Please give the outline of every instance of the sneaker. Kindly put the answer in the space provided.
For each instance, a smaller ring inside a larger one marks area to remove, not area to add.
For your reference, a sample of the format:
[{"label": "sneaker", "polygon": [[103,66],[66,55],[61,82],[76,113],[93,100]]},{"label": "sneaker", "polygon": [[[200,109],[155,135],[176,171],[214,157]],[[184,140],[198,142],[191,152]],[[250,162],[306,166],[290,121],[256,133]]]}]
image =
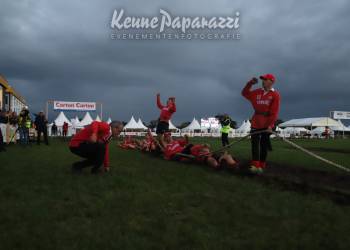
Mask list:
[{"label": "sneaker", "polygon": [[259,167],[257,167],[253,165],[252,164],[249,168],[249,171],[254,174],[262,174],[263,173],[263,169]]}]

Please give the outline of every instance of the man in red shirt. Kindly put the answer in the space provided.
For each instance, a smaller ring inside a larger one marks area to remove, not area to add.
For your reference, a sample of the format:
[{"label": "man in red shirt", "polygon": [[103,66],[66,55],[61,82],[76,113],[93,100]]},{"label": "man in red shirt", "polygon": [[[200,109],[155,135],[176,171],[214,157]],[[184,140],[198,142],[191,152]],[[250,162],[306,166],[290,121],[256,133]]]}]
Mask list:
[{"label": "man in red shirt", "polygon": [[157,97],[157,105],[158,107],[161,111],[156,130],[156,135],[157,133],[159,143],[163,146],[164,146],[164,133],[169,131],[169,121],[171,117],[176,111],[175,97],[169,97],[166,106],[163,106],[160,100],[160,95],[158,92]]},{"label": "man in red shirt", "polygon": [[187,144],[188,144],[188,136],[186,136],[183,138],[176,140],[174,140],[169,132],[168,132],[165,134],[164,145],[162,149],[164,157],[164,159],[169,160],[177,160],[176,154],[182,152]]},{"label": "man in red shirt", "polygon": [[109,171],[109,150],[108,146],[109,140],[113,137],[117,137],[123,129],[123,124],[118,121],[114,121],[110,124],[103,122],[94,121],[89,125],[77,133],[71,140],[69,146],[71,152],[85,159],[85,160],[79,162],[75,162],[72,167],[73,172],[81,172],[82,169],[86,167],[92,166],[91,173],[98,173],[103,163],[105,172]]},{"label": "man in red shirt", "polygon": [[242,95],[251,102],[255,112],[252,118],[251,125],[251,132],[253,133],[265,130],[270,131],[256,134],[251,136],[252,152],[252,160],[250,170],[254,173],[262,173],[266,165],[268,150],[271,150],[270,136],[279,112],[280,102],[280,94],[272,87],[275,81],[275,76],[271,74],[267,74],[259,77],[262,81],[262,88],[251,90],[252,86],[258,82],[258,79],[254,78],[248,82],[242,91]]}]

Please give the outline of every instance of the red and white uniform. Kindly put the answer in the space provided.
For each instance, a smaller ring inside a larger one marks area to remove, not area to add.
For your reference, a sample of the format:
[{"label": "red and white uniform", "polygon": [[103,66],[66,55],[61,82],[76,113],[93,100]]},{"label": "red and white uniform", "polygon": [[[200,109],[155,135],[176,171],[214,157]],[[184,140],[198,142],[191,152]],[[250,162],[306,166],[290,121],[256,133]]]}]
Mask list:
[{"label": "red and white uniform", "polygon": [[208,156],[210,155],[208,154],[204,154],[203,151],[204,148],[207,148],[207,146],[199,144],[197,145],[192,146],[190,150],[191,154],[192,155],[194,156],[196,161],[200,163],[206,162],[204,161],[208,158],[204,157],[203,156],[203,155]]},{"label": "red and white uniform", "polygon": [[170,104],[166,106],[163,106],[160,100],[160,96],[157,96],[157,105],[158,107],[161,111],[159,121],[169,122],[169,119],[170,121],[172,114],[176,112],[176,104],[174,102],[170,102]]},{"label": "red and white uniform", "polygon": [[253,114],[252,120],[251,127],[255,129],[273,128],[278,116],[280,104],[280,95],[276,90],[272,89],[266,92],[263,88],[255,89],[256,90],[251,90],[253,84],[249,81],[242,91],[243,96],[250,101],[255,111],[254,116]]},{"label": "red and white uniform", "polygon": [[164,158],[168,160],[171,160],[177,153],[181,153],[187,143],[187,141],[185,140],[175,140],[172,142],[167,144],[164,151]]},{"label": "red and white uniform", "polygon": [[[105,122],[101,122],[95,121],[91,123],[91,124],[80,131],[72,138],[70,142],[69,147],[78,147],[82,142],[86,142],[90,140],[92,134],[96,134],[97,136],[97,140],[100,141],[104,141],[106,140],[104,139],[109,137],[111,133],[109,124]],[[107,141],[106,145],[104,161],[104,167],[107,168],[109,167],[109,150],[108,143]]]}]

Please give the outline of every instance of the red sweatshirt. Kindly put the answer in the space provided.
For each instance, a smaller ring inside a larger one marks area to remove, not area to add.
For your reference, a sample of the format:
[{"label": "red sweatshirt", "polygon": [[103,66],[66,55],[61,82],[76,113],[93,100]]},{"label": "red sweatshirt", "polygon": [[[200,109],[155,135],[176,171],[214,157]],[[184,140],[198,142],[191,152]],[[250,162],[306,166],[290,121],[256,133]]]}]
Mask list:
[{"label": "red sweatshirt", "polygon": [[273,128],[278,116],[279,109],[280,103],[280,95],[276,90],[272,89],[267,92],[262,88],[251,90],[252,83],[248,82],[242,91],[242,95],[251,102],[255,112],[252,118],[252,128],[259,129],[267,128],[269,127]]},{"label": "red sweatshirt", "polygon": [[184,148],[184,147],[187,143],[187,141],[185,140],[174,140],[174,141],[166,145],[164,152],[164,158],[168,160],[171,160],[172,157],[176,155],[176,154],[181,152]]},{"label": "red sweatshirt", "polygon": [[160,96],[157,96],[157,105],[160,110],[161,110],[160,117],[160,121],[162,121],[169,122],[169,121],[171,118],[172,114],[176,112],[176,104],[172,102],[169,105],[165,106],[162,105],[160,100]]},{"label": "red sweatshirt", "polygon": [[[80,131],[72,138],[70,142],[69,147],[77,147],[83,142],[89,141],[92,134],[96,133],[98,142],[99,141],[104,141],[104,139],[110,135],[110,127],[108,123],[104,122],[93,121],[91,124]],[[108,141],[106,144],[106,148],[104,162],[104,167],[107,168],[109,167],[109,152]]]}]

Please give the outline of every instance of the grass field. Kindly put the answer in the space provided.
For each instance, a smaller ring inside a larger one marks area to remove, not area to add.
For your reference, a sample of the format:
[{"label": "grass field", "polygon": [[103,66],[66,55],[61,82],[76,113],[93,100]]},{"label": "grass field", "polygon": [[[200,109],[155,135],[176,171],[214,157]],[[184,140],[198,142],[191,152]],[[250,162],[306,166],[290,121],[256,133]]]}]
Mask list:
[{"label": "grass field", "polygon": [[[226,171],[217,172],[200,166],[169,162],[138,152],[119,149],[114,142],[110,145],[112,172],[104,175],[94,176],[86,172],[81,175],[71,175],[70,164],[79,159],[69,152],[66,141],[52,140],[50,146],[34,145],[30,147],[10,146],[5,153],[0,153],[0,249],[160,249],[350,249],[350,204],[337,202],[325,191],[318,192],[320,187],[327,186],[327,190],[332,189],[332,182],[323,183],[320,179],[311,179],[318,189],[309,188],[304,178],[294,169],[299,168],[319,176],[329,175],[344,183],[341,191],[350,196],[347,184],[349,175],[303,154],[280,141],[273,141],[274,151],[269,155],[275,169],[290,169],[283,178],[283,186],[276,176],[268,182],[269,176],[253,177],[233,174]],[[327,158],[350,167],[350,140],[297,140],[296,142]],[[231,148],[230,152],[240,159],[245,160],[249,159],[250,152],[249,141],[244,141]],[[219,148],[219,141],[213,139],[205,141]],[[305,189],[291,188],[302,181]]]}]

